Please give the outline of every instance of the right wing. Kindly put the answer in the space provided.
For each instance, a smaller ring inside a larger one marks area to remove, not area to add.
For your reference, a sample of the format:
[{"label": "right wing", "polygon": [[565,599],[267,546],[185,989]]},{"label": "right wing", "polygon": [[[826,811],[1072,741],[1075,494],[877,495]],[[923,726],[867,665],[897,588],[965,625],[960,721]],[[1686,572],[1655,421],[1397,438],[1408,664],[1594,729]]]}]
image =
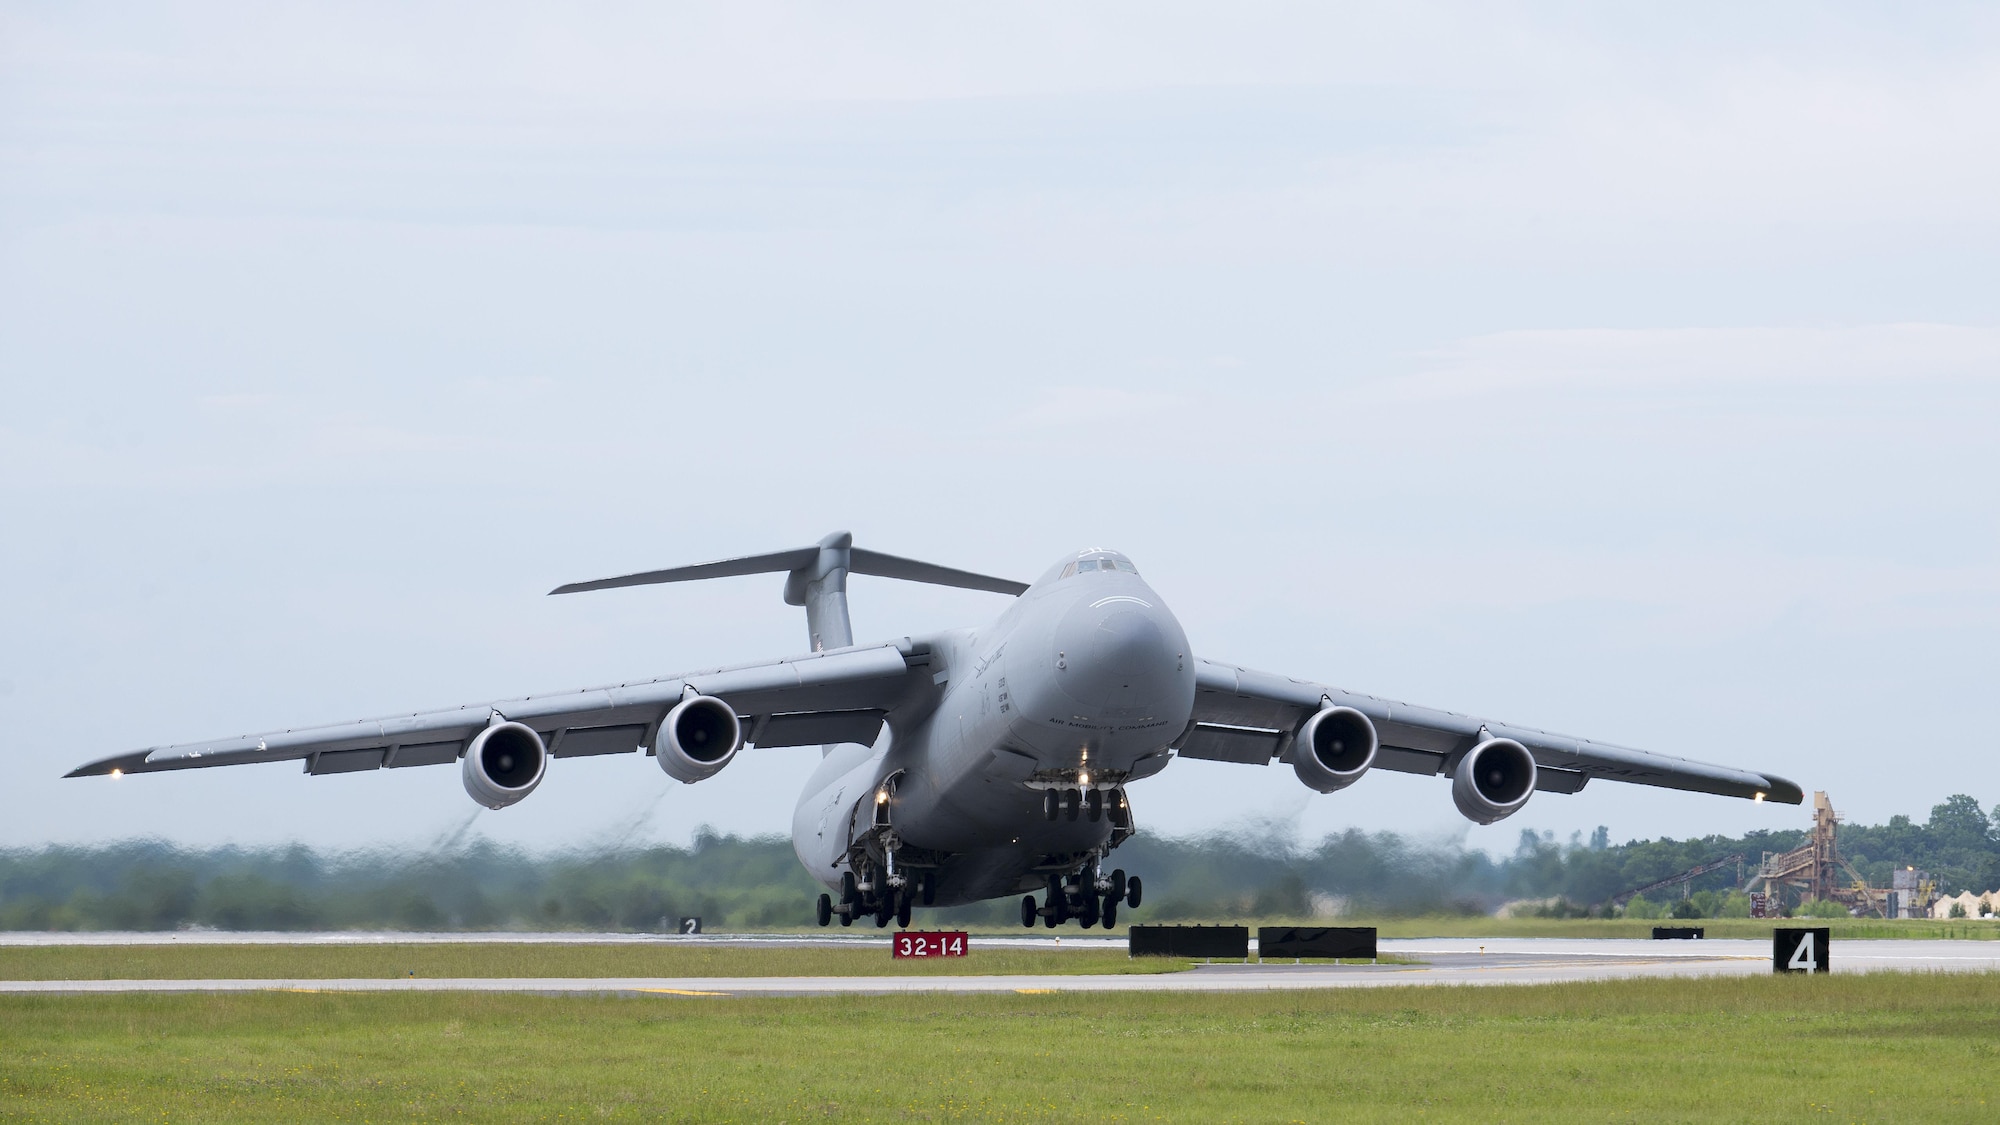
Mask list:
[{"label": "right wing", "polygon": [[1395,771],[1436,776],[1449,774],[1466,752],[1489,736],[1520,741],[1537,761],[1537,790],[1575,794],[1592,778],[1791,804],[1803,803],[1799,785],[1776,775],[1638,750],[1429,707],[1416,706],[1335,687],[1205,660],[1197,660],[1194,718],[1174,748],[1179,757],[1265,765],[1288,754],[1293,734],[1310,715],[1330,704],[1350,707],[1368,716],[1381,739],[1374,766]]},{"label": "right wing", "polygon": [[97,760],[73,770],[68,777],[138,773],[303,759],[307,773],[315,775],[457,762],[468,742],[495,718],[524,723],[540,733],[553,758],[632,752],[651,743],[658,723],[690,691],[719,698],[738,711],[747,745],[776,747],[874,741],[890,709],[930,684],[928,650],[906,642],[835,650],[776,661],[631,684],[507,700],[395,717],[154,748]]}]

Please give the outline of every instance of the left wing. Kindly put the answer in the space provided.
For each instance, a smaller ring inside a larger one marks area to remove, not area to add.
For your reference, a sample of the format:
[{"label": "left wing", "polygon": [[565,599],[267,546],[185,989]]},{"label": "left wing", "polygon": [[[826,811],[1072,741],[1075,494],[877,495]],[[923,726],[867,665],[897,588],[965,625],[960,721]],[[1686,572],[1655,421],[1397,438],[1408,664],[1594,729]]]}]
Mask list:
[{"label": "left wing", "polygon": [[1536,790],[1574,794],[1593,778],[1791,804],[1803,803],[1799,785],[1777,776],[1631,749],[1431,708],[1420,707],[1305,681],[1198,659],[1193,722],[1175,746],[1178,756],[1262,765],[1286,754],[1301,723],[1327,705],[1346,706],[1364,713],[1375,725],[1380,742],[1374,765],[1402,772],[1433,775],[1449,773],[1462,755],[1485,738],[1508,738],[1523,744],[1536,760]]},{"label": "left wing", "polygon": [[73,770],[68,777],[135,773],[303,759],[307,773],[316,775],[456,762],[470,740],[496,718],[523,723],[538,731],[553,758],[630,752],[651,744],[655,726],[689,691],[722,699],[740,715],[746,744],[771,747],[874,741],[890,709],[931,678],[920,669],[931,660],[926,648],[908,642],[833,650],[771,662],[615,686],[493,702],[401,716],[161,747],[100,759]]}]

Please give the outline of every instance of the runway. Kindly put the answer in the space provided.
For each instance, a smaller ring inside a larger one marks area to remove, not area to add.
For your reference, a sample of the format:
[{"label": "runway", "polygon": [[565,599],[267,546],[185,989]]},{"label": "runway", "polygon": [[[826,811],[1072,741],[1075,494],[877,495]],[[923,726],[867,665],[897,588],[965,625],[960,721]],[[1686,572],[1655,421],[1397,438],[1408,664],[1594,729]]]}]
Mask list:
[{"label": "runway", "polygon": [[[1772,971],[1770,942],[1753,940],[1658,941],[1615,939],[1507,939],[1405,939],[1380,942],[1381,953],[1421,964],[1346,965],[1269,963],[1204,964],[1182,973],[1121,975],[762,977],[210,979],[0,981],[0,994],[312,992],[491,992],[554,995],[607,995],[692,997],[1115,992],[1234,992],[1410,986],[1540,984],[1641,978],[1767,975]],[[1831,970],[1837,973],[1895,971],[2000,972],[2000,941],[1854,940],[1834,944]],[[888,958],[886,938],[706,938],[702,944],[758,945],[879,943]],[[974,938],[979,944],[1056,947],[1055,938]],[[1066,939],[1064,949],[1123,947],[1118,938]],[[691,939],[603,935],[607,939],[686,943]],[[387,943],[408,942],[413,935],[364,935]],[[244,935],[216,935],[215,944],[237,944]],[[484,940],[520,940],[523,935],[478,935]],[[316,935],[321,945],[356,935]],[[578,941],[575,934],[541,936],[541,940]],[[56,944],[46,940],[5,944]],[[473,935],[448,935],[462,942]]]}]

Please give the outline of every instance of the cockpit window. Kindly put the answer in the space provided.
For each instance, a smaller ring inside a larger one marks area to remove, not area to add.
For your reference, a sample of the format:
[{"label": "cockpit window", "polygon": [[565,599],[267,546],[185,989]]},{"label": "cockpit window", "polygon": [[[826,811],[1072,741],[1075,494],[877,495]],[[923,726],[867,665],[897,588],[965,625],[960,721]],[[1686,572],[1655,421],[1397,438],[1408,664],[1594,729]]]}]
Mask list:
[{"label": "cockpit window", "polygon": [[1121,559],[1107,558],[1080,559],[1067,565],[1059,577],[1066,578],[1078,573],[1100,571],[1117,571],[1137,575],[1136,567],[1128,561]]}]

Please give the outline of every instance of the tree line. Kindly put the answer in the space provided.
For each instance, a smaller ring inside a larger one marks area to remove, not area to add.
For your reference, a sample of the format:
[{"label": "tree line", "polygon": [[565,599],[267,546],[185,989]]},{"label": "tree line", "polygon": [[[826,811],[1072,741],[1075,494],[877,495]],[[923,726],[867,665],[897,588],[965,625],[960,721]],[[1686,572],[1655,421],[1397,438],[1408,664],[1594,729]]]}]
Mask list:
[{"label": "tree line", "polygon": [[[796,862],[788,839],[701,833],[686,847],[661,845],[585,853],[535,853],[481,842],[439,851],[336,854],[294,847],[183,849],[155,841],[0,851],[0,930],[164,930],[193,927],[233,930],[672,930],[681,917],[701,916],[707,929],[743,930],[807,926],[818,887]],[[1585,913],[1625,891],[1727,855],[1743,853],[1752,872],[1764,853],[1790,850],[1806,840],[1806,830],[1610,843],[1608,829],[1558,842],[1551,834],[1523,831],[1512,854],[1495,858],[1460,841],[1351,830],[1306,843],[1269,828],[1198,837],[1136,837],[1113,855],[1114,863],[1147,878],[1147,900],[1133,918],[1161,921],[1271,917],[1485,913],[1510,900],[1539,899],[1550,913]],[[1875,885],[1887,885],[1891,869],[1907,865],[1929,870],[1943,893],[2000,889],[2000,805],[1988,813],[1970,796],[1956,795],[1933,808],[1925,823],[1900,815],[1879,826],[1841,826],[1841,853]],[[1695,879],[1681,915],[1747,913],[1732,867]],[[933,912],[935,924],[1005,925],[1019,916],[1014,902],[1001,901]],[[1669,912],[1668,902],[1640,902],[1633,913]]]}]

